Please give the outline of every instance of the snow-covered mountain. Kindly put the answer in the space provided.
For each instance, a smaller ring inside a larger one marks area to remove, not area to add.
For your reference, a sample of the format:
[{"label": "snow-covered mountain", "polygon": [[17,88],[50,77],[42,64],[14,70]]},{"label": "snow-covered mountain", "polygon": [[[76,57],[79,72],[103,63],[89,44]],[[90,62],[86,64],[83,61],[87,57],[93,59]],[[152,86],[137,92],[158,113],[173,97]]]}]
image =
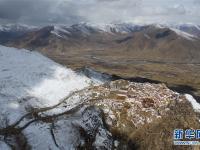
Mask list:
[{"label": "snow-covered mountain", "polygon": [[[49,57],[53,59],[57,56],[61,55],[61,61],[58,56],[56,58],[60,63],[68,61],[63,60],[65,56],[67,57],[70,55],[80,54],[81,57],[74,57],[77,58],[86,59],[89,55],[93,55],[95,52],[98,55],[104,56],[108,55],[113,56],[113,54],[122,56],[125,55],[123,59],[128,56],[134,58],[138,60],[147,60],[160,62],[161,61],[165,62],[188,63],[199,63],[199,57],[200,53],[198,50],[200,46],[199,42],[200,38],[192,34],[170,26],[157,24],[147,25],[138,25],[129,23],[113,24],[96,24],[83,23],[70,26],[61,25],[51,26],[47,26],[39,29],[35,31],[25,33],[23,36],[12,39],[7,38],[7,42],[4,43],[4,45],[20,48],[30,49],[34,50],[38,50]],[[6,37],[3,33],[2,36],[4,38]],[[122,52],[126,52],[121,55],[119,54]],[[92,60],[96,57],[91,57]]]},{"label": "snow-covered mountain", "polygon": [[177,31],[178,35],[182,31],[184,35],[186,33],[190,36],[200,36],[200,27],[199,25],[187,24],[179,24],[175,25],[171,24],[139,24],[128,23],[110,24],[99,24],[83,23],[79,23],[81,24],[77,24],[70,26],[58,25],[54,26],[54,31],[51,32],[61,37],[61,35],[62,33],[69,34],[69,35],[74,33],[72,32],[80,32],[84,34],[90,34],[98,32],[117,33],[121,33],[125,34],[143,30],[149,26],[152,26],[160,28],[160,27],[174,29],[175,33]]},{"label": "snow-covered mountain", "polygon": [[[139,31],[137,32],[143,31],[149,27],[150,26],[157,28],[170,28],[180,36],[184,37],[188,39],[192,39],[198,37],[200,37],[200,27],[199,25],[189,24],[175,24],[177,25],[171,24],[142,24],[124,23],[102,24],[82,23],[78,23],[80,24],[75,24],[71,26],[63,25],[54,25],[50,26],[52,27],[51,33],[56,36],[60,38],[65,38],[76,35],[83,36],[87,36],[97,34],[129,34]],[[23,37],[24,34],[42,29],[44,27],[28,26],[30,25],[20,24],[8,24],[6,25],[0,25],[0,43],[3,44],[8,42],[12,40],[12,41],[17,39]]]},{"label": "snow-covered mountain", "polygon": [[0,32],[12,32],[10,31],[15,32],[21,32],[19,31],[23,32],[33,30],[38,28],[39,27],[23,24],[3,24],[5,25],[0,25]]},{"label": "snow-covered mountain", "polygon": [[5,25],[0,25],[0,43],[3,44],[9,41],[14,40],[15,40],[20,37],[24,35],[25,33],[37,30],[39,29],[38,27],[26,25],[24,24],[7,24]]},{"label": "snow-covered mountain", "polygon": [[77,24],[70,26],[58,25],[54,26],[54,31],[53,29],[52,33],[61,37],[62,37],[62,34],[72,35],[73,34],[76,32],[80,33],[81,34],[89,35],[95,33],[107,33],[111,34],[118,33],[123,33],[121,34],[129,33],[142,30],[145,26],[141,25],[137,25],[128,23],[118,24],[97,24],[83,23],[79,23],[81,24]]},{"label": "snow-covered mountain", "polygon": [[188,23],[189,24],[185,24],[171,25],[171,27],[172,27],[185,32],[195,36],[200,37],[200,25],[199,25]]},{"label": "snow-covered mountain", "polygon": [[[191,23],[185,24],[144,24],[124,23],[116,23],[104,24],[82,23],[78,23],[80,24],[75,24],[70,26],[64,25],[54,25],[54,32],[52,31],[54,34],[57,30],[57,32],[62,32],[69,33],[75,31],[80,31],[86,34],[95,32],[99,32],[118,33],[129,33],[142,30],[143,29],[147,26],[164,27],[169,28],[173,28],[182,31],[199,36],[200,29],[200,25],[194,24],[189,24]],[[23,24],[3,24],[5,25],[0,25],[0,32],[25,32],[29,31],[36,30],[40,29],[41,27],[34,26]]]}]

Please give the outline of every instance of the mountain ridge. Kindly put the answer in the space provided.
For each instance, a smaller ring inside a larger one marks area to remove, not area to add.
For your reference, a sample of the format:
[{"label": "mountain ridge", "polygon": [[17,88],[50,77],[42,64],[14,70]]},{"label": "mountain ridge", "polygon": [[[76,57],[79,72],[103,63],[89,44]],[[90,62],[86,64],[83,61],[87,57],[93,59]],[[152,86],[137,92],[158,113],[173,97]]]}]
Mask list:
[{"label": "mountain ridge", "polygon": [[187,23],[185,24],[157,24],[159,23],[145,24],[128,23],[116,23],[104,24],[102,23],[96,24],[84,22],[82,23],[81,23],[70,25],[59,24],[53,25],[39,26],[35,26],[24,24],[6,24],[0,25],[0,31],[19,30],[30,30],[43,28],[48,26],[52,26],[60,28],[64,27],[65,28],[71,28],[76,27],[80,29],[81,28],[83,29],[89,27],[87,28],[92,28],[107,32],[123,32],[121,33],[133,32],[139,30],[140,30],[140,28],[147,26],[153,26],[163,28],[171,28],[178,29],[185,32],[189,33],[191,32],[187,31],[187,28],[192,28],[198,30],[200,30],[200,25],[196,24]]},{"label": "mountain ridge", "polygon": [[[138,77],[161,81],[161,82],[168,83],[173,87],[182,86],[188,86],[193,88],[195,95],[200,96],[200,70],[199,66],[200,60],[200,39],[195,35],[176,29],[171,29],[161,25],[135,26],[130,30],[130,24],[123,26],[125,28],[120,27],[121,31],[129,31],[127,32],[115,32],[118,30],[111,28],[108,33],[98,28],[94,28],[87,24],[78,24],[70,27],[62,26],[49,26],[32,31],[27,32],[19,37],[7,39],[7,41],[2,45],[33,50],[38,51],[59,63],[74,69],[74,70],[82,68],[86,66],[93,68],[98,71],[117,75],[124,78],[131,78]],[[5,35],[0,32],[0,35],[4,36]],[[192,26],[190,25],[182,25],[185,26]]]}]

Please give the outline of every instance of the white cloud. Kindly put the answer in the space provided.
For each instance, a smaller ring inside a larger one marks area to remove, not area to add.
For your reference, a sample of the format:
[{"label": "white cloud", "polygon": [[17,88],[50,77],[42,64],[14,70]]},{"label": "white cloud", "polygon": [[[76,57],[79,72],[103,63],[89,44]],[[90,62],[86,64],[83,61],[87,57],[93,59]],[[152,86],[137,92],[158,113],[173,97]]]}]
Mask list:
[{"label": "white cloud", "polygon": [[[200,7],[200,3],[199,0],[141,0],[31,0],[0,0],[0,18],[27,22],[36,23],[61,23],[70,24],[77,23],[83,21],[88,22],[92,22],[107,23],[115,21],[130,21],[134,22],[155,23],[162,21],[162,22],[177,23],[191,22],[200,24],[200,15],[199,11]],[[16,8],[11,7],[14,1],[18,7]],[[27,7],[20,10],[20,6]]]}]

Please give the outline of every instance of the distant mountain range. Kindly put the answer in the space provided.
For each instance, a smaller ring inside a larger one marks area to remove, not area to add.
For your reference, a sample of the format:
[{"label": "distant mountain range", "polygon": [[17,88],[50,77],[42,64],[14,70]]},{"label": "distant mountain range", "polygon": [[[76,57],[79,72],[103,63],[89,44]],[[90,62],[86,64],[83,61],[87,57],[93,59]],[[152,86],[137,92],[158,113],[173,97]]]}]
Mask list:
[{"label": "distant mountain range", "polygon": [[[171,150],[174,146],[171,140],[174,129],[199,129],[200,95],[200,45],[199,26],[190,24],[178,25],[165,25],[153,24],[149,25],[119,24],[94,25],[94,24],[83,23],[70,26],[61,25],[41,27],[35,27],[24,25],[4,25],[0,27],[0,46],[0,61],[0,149],[96,149],[143,149],[147,148],[158,150],[163,148]],[[42,55],[46,56],[54,60],[48,59]],[[39,51],[41,54],[34,51]]]},{"label": "distant mountain range", "polygon": [[[191,34],[195,36],[200,36],[200,25],[192,24],[152,24],[148,25],[140,24],[127,23],[109,24],[97,24],[85,23],[81,23],[79,24],[75,24],[71,26],[63,25],[54,25],[55,31],[62,32],[70,32],[74,31],[73,29],[81,31],[85,33],[100,32],[119,33],[129,33],[142,30],[146,26],[154,26],[162,28],[162,27],[166,28],[177,29],[184,32]],[[32,26],[24,24],[7,24],[3,25],[0,25],[0,32],[25,32],[39,29],[44,27],[42,27]]]},{"label": "distant mountain range", "polygon": [[23,24],[9,24],[5,25],[0,25],[0,41],[1,43],[5,43],[10,40],[13,39],[15,39],[30,31],[33,31],[38,29],[37,27],[25,25]]},{"label": "distant mountain range", "polygon": [[135,59],[144,60],[184,63],[199,63],[200,51],[199,52],[200,46],[200,27],[197,25],[186,24],[169,26],[156,24],[148,25],[138,25],[125,23],[123,24],[109,24],[97,25],[85,23],[80,24],[76,24],[69,27],[63,25],[55,26],[48,26],[40,28],[26,26],[24,25],[13,25],[1,27],[0,34],[0,43],[8,46],[12,46],[20,48],[36,49],[48,55],[61,54],[81,51],[82,55],[87,55],[89,50],[97,53],[101,52],[103,56],[105,51],[107,55],[115,53],[119,54],[123,51],[123,55],[130,56]]},{"label": "distant mountain range", "polygon": [[147,78],[152,80],[156,80],[167,83],[174,87],[181,86],[181,91],[190,90],[190,93],[200,96],[200,44],[200,26],[191,24],[167,25],[154,24],[146,25],[140,25],[128,23],[112,24],[97,24],[81,23],[70,26],[62,25],[39,27],[35,27],[24,25],[6,25],[1,27],[0,34],[0,43],[1,45],[38,51],[59,63],[67,66],[75,70],[85,67],[89,67],[98,71],[127,78],[138,77]]}]

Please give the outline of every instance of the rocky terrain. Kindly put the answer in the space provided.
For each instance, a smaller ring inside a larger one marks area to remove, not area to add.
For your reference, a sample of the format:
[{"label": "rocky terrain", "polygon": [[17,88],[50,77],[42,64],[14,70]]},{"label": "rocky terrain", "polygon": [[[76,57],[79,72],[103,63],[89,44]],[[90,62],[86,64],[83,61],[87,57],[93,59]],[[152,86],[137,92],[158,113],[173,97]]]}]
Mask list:
[{"label": "rocky terrain", "polygon": [[180,94],[169,89],[165,84],[139,83],[122,80],[111,81],[111,76],[94,72],[83,70],[77,73],[54,62],[38,53],[34,52],[0,46],[0,105],[1,109],[0,114],[0,149],[7,150],[7,149],[26,150],[32,149],[38,150],[51,149],[55,150],[86,149],[105,149],[109,150],[114,149],[120,150],[139,149],[152,149],[156,150],[165,149],[198,149],[198,146],[183,146],[179,147],[173,145],[173,130],[177,128],[190,129],[198,129],[200,126],[200,104],[189,94]]},{"label": "rocky terrain", "polygon": [[[138,25],[126,23],[118,24],[96,25],[84,23],[70,26],[70,27],[62,25],[44,27],[36,29],[30,28],[23,34],[14,38],[9,37],[5,41],[0,40],[0,43],[9,46],[21,48],[25,48],[38,51],[59,63],[64,65],[74,70],[82,68],[86,66],[100,72],[118,76],[125,79],[142,78],[165,83],[170,87],[175,90],[182,93],[186,92],[192,94],[197,99],[199,99],[200,93],[200,68],[199,63],[200,51],[199,26],[190,24],[174,25],[161,25],[157,24],[147,25]],[[3,29],[4,32],[0,32],[1,37],[5,37],[5,30],[7,34],[11,31]]]}]

